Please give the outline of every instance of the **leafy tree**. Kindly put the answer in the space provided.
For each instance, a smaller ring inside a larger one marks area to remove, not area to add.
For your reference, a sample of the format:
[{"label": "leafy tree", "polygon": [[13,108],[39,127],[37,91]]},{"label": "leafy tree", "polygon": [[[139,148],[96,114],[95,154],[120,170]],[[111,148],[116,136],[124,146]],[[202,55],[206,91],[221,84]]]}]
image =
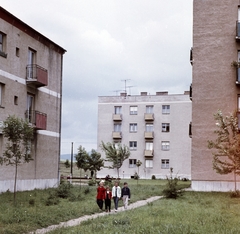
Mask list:
[{"label": "leafy tree", "polygon": [[119,142],[117,145],[114,143],[107,142],[106,145],[102,140],[102,144],[100,145],[101,149],[106,153],[106,159],[104,160],[113,164],[107,168],[113,169],[115,168],[117,169],[118,177],[119,179],[119,170],[121,167],[124,161],[125,160],[130,157],[130,152],[128,147],[124,145],[122,146]]},{"label": "leafy tree", "polygon": [[[142,164],[142,163],[139,159],[136,163],[136,165],[138,168],[138,179],[139,177],[139,168]],[[137,179],[137,183],[138,185],[138,181]]]},{"label": "leafy tree", "polygon": [[87,159],[87,169],[91,171],[94,171],[95,173],[95,178],[96,180],[97,171],[99,171],[103,166],[104,168],[104,161],[101,157],[101,154],[96,151],[97,150],[92,149],[91,154],[88,154]]},{"label": "leafy tree", "polygon": [[78,153],[75,155],[76,163],[77,166],[80,171],[80,189],[81,187],[81,169],[85,171],[87,170],[87,160],[88,154],[85,149],[85,148],[80,145],[78,149]]},{"label": "leafy tree", "polygon": [[70,163],[68,159],[66,159],[65,163],[64,163],[66,168],[69,168],[70,167]]},{"label": "leafy tree", "polygon": [[214,149],[213,153],[213,168],[217,173],[222,174],[226,174],[233,173],[234,177],[235,189],[236,192],[236,175],[240,175],[240,138],[238,126],[238,120],[236,115],[231,114],[225,118],[220,110],[213,116],[216,121],[216,125],[217,129],[214,132],[217,136],[216,140],[213,141],[211,140],[208,141],[208,149]]},{"label": "leafy tree", "polygon": [[8,139],[2,156],[0,156],[0,164],[11,165],[15,166],[14,188],[14,204],[16,200],[16,188],[17,180],[18,166],[23,163],[27,163],[33,160],[30,154],[31,141],[33,138],[33,129],[29,124],[28,122],[24,120],[14,116],[10,116],[4,121],[3,134],[4,138]]}]

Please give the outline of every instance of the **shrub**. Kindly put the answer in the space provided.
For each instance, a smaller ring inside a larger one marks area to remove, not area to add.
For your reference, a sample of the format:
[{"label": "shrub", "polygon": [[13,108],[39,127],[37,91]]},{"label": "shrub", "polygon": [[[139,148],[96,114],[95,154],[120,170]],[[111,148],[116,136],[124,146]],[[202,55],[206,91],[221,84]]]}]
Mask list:
[{"label": "shrub", "polygon": [[134,179],[137,180],[140,178],[138,174],[137,173],[136,171],[134,174]]},{"label": "shrub", "polygon": [[172,175],[173,169],[174,168],[170,168],[170,177],[167,176],[167,181],[166,188],[162,191],[163,195],[167,198],[172,198],[176,199],[178,197],[182,195],[183,191],[183,190],[178,187],[178,181],[179,181],[177,177],[172,178],[174,177]]},{"label": "shrub", "polygon": [[90,191],[89,187],[87,187],[84,191],[84,193],[85,195],[89,193]]},{"label": "shrub", "polygon": [[155,180],[156,178],[156,176],[154,175],[152,175],[152,180]]},{"label": "shrub", "polygon": [[34,206],[35,204],[35,200],[34,199],[30,199],[29,201],[29,205]]},{"label": "shrub", "polygon": [[61,183],[56,190],[56,195],[61,198],[66,198],[70,197],[71,193],[71,188],[73,188],[73,185],[71,183],[67,182],[65,183]]},{"label": "shrub", "polygon": [[96,185],[96,181],[92,179],[88,181],[88,185],[91,186],[95,186]]},{"label": "shrub", "polygon": [[233,198],[240,198],[240,191],[238,190],[234,191],[233,190],[230,194],[230,197]]},{"label": "shrub", "polygon": [[60,200],[59,199],[56,195],[56,193],[50,192],[49,191],[49,195],[46,200],[45,203],[46,206],[56,205],[59,204]]}]

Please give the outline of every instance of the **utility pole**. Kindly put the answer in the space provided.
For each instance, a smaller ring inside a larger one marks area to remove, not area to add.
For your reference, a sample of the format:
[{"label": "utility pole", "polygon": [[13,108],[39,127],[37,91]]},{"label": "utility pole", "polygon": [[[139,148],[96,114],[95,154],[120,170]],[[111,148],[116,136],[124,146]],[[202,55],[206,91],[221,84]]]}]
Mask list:
[{"label": "utility pole", "polygon": [[73,141],[71,144],[71,176],[73,176]]}]

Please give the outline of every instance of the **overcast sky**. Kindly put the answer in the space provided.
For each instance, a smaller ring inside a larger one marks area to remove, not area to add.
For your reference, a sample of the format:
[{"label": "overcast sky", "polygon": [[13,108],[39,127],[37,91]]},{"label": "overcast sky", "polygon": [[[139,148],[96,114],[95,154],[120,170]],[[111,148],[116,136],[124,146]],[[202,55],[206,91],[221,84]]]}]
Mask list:
[{"label": "overcast sky", "polygon": [[62,154],[71,153],[71,142],[74,142],[74,153],[78,152],[76,148],[81,144],[88,150],[97,147],[97,118],[98,96],[107,96],[116,95],[116,90],[124,90],[124,79],[129,79],[126,86],[134,86],[128,90],[133,96],[143,91],[153,94],[157,91],[169,91],[169,93],[182,93],[189,88],[191,81],[191,66],[189,60],[189,52],[192,45],[192,0],[58,0],[0,0],[1,6],[20,19],[68,51],[64,56],[63,91],[62,130]]}]

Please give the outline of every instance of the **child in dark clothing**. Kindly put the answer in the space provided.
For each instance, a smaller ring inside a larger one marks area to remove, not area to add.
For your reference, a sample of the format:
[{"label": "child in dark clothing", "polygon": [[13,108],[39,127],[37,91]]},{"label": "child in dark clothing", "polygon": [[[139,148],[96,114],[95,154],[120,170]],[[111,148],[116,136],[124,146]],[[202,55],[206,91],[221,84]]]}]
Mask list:
[{"label": "child in dark clothing", "polygon": [[128,202],[130,199],[131,195],[130,190],[128,186],[128,183],[126,182],[124,182],[124,188],[123,186],[121,194],[124,205],[124,207],[126,210],[128,206]]},{"label": "child in dark clothing", "polygon": [[105,196],[105,206],[106,212],[111,212],[111,205],[112,193],[109,188],[109,186],[106,187]]}]

